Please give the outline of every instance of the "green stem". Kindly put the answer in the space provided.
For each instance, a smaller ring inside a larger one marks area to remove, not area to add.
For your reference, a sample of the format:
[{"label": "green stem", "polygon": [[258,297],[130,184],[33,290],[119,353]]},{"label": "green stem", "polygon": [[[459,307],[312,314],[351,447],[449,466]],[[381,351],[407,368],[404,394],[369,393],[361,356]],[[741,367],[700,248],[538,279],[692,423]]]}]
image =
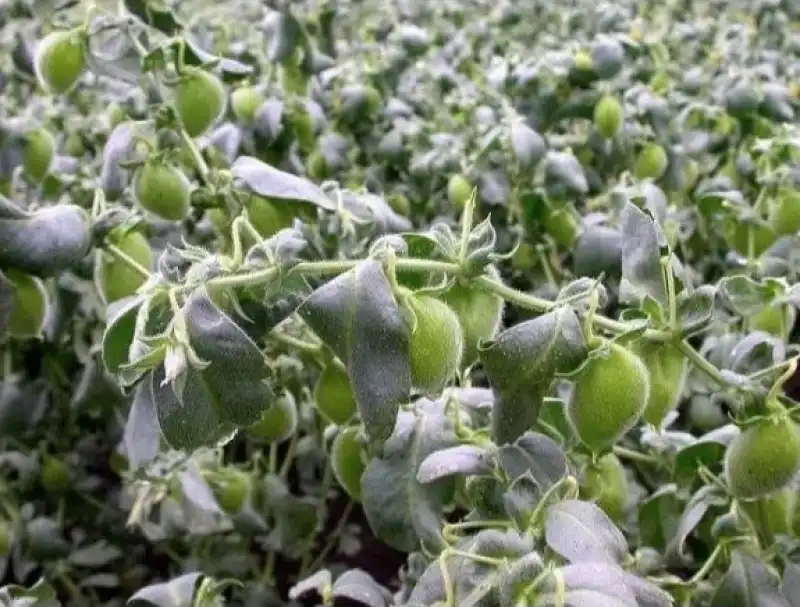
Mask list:
[{"label": "green stem", "polygon": [[[681,340],[676,342],[677,347],[689,360],[696,368],[705,374],[716,383],[722,386],[732,385],[725,378],[722,374],[719,369],[706,359],[685,340]],[[738,386],[731,386],[735,388]]]},{"label": "green stem", "polygon": [[270,335],[277,341],[298,350],[303,353],[314,356],[320,353],[323,347],[321,343],[311,343],[305,340],[299,339],[280,331],[276,331]]},{"label": "green stem", "polygon": [[627,459],[653,465],[657,465],[660,464],[660,460],[656,457],[651,455],[642,453],[619,446],[613,446],[613,453],[618,456]]},{"label": "green stem", "polygon": [[107,243],[104,246],[105,250],[111,255],[128,266],[136,272],[146,279],[150,279],[150,271],[131,257],[117,247]]},{"label": "green stem", "polygon": [[332,532],[323,548],[315,559],[300,576],[301,578],[307,574],[313,574],[325,561],[328,556],[338,543],[348,522],[354,507],[354,503],[352,500],[348,502],[339,519],[336,526]]},{"label": "green stem", "polygon": [[204,183],[208,183],[209,179],[210,170],[206,162],[191,136],[181,127],[181,136],[184,143],[187,147],[192,157],[194,163],[197,169],[201,179]]},{"label": "green stem", "polygon": [[707,576],[716,564],[716,562],[722,554],[724,549],[724,544],[720,543],[714,549],[709,557],[702,566],[692,577],[687,583],[691,585],[695,585]]}]

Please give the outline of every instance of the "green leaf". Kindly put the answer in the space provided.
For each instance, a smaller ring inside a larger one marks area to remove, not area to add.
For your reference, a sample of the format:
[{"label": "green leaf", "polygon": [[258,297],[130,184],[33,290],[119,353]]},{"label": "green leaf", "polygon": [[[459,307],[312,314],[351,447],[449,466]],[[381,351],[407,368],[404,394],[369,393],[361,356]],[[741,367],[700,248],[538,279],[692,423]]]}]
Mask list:
[{"label": "green leaf", "polygon": [[615,564],[600,562],[587,562],[572,564],[552,572],[543,584],[537,588],[535,607],[554,607],[558,605],[589,605],[595,607],[670,607],[674,604],[671,596],[657,587],[627,572]]},{"label": "green leaf", "polygon": [[686,540],[703,519],[712,506],[725,506],[726,498],[720,494],[720,490],[712,485],[704,485],[695,493],[686,505],[684,509],[674,535],[667,547],[667,553],[684,560],[689,557],[684,552]]},{"label": "green leaf", "polygon": [[578,276],[596,278],[603,274],[613,277],[620,277],[622,265],[622,237],[619,231],[603,225],[594,225],[585,228],[577,240],[573,256],[573,263],[574,273]]},{"label": "green leaf", "polygon": [[[204,287],[194,292],[187,300],[182,309],[191,346],[197,355],[207,366],[194,372],[206,397],[219,412],[221,420],[237,426],[248,426],[258,421],[274,398],[274,392],[267,383],[270,372],[258,347],[232,319],[212,302]],[[192,400],[186,400],[187,404],[192,405]]]},{"label": "green leaf", "polygon": [[629,302],[639,302],[648,295],[665,307],[667,299],[663,276],[657,226],[654,221],[635,204],[628,202],[623,209],[620,219],[620,229],[622,237],[622,281],[620,287],[620,299]]},{"label": "green leaf", "polygon": [[533,432],[526,432],[523,436],[519,437],[513,445],[505,445],[498,450],[498,458],[500,466],[509,479],[515,480],[528,473],[542,490],[546,490],[560,480],[567,473],[567,461],[562,448],[547,436]]},{"label": "green leaf", "polygon": [[736,549],[731,556],[731,564],[712,599],[710,607],[729,607],[733,605],[740,607],[793,607],[780,591],[780,579],[777,574],[751,555]]},{"label": "green leaf", "polygon": [[156,407],[154,402],[151,382],[144,381],[137,386],[124,428],[122,443],[126,457],[131,468],[136,469],[154,459],[158,453],[161,439],[161,434]]},{"label": "green leaf", "polygon": [[593,503],[574,500],[568,500],[551,505],[548,509],[545,524],[545,539],[549,547],[569,561],[576,563],[621,563],[627,553],[627,542],[621,532],[604,512]]},{"label": "green leaf", "polygon": [[739,428],[731,423],[704,436],[692,444],[681,448],[675,456],[675,477],[678,483],[685,484],[690,484],[697,480],[697,471],[701,465],[711,470],[721,466],[725,451],[727,446],[739,432]]},{"label": "green leaf", "polygon": [[662,487],[641,502],[638,507],[638,524],[640,531],[642,544],[663,551],[675,533],[681,513],[682,504],[678,498],[677,485],[671,484]]},{"label": "green leaf", "polygon": [[691,291],[682,291],[676,298],[677,319],[685,335],[690,335],[708,326],[714,317],[714,304],[717,291],[716,287],[712,285],[703,285]]},{"label": "green leaf", "polygon": [[472,554],[513,561],[533,552],[531,539],[512,531],[484,530],[474,536],[461,539],[455,547],[461,554],[449,555],[443,563],[435,559],[425,570],[417,582],[408,600],[408,605],[434,605],[446,598],[444,579],[442,573],[442,564],[447,569],[448,577],[452,584],[454,604],[460,607],[470,607],[496,605],[500,585],[506,573],[506,568],[489,566],[462,555]]},{"label": "green leaf", "polygon": [[411,388],[410,371],[408,359],[409,328],[393,295],[392,289],[380,263],[373,260],[368,260],[317,289],[298,310],[299,314],[345,364],[353,387],[360,415],[370,439],[374,441],[385,441],[392,434],[399,406],[408,402]]},{"label": "green leaf", "polygon": [[285,201],[304,202],[331,211],[336,210],[336,204],[326,196],[320,188],[310,181],[301,177],[279,170],[255,158],[247,156],[240,156],[232,165],[230,171],[234,178],[239,182],[241,187],[266,198]]},{"label": "green leaf", "polygon": [[417,407],[414,412],[400,412],[394,433],[385,444],[380,457],[373,458],[368,464],[362,477],[362,502],[367,520],[376,536],[398,550],[409,552],[417,549],[421,541],[431,550],[442,546],[440,531],[442,509],[453,488],[452,478],[445,478],[425,484],[420,483],[417,479],[417,473],[421,464],[429,454],[455,444],[456,440],[451,424],[439,406],[427,401]]},{"label": "green leaf", "polygon": [[54,274],[77,265],[88,254],[91,242],[88,216],[82,208],[71,204],[59,204],[32,212],[23,211],[0,195],[0,266],[5,267],[12,267],[26,273],[44,277]]},{"label": "green leaf", "polygon": [[132,607],[185,607],[192,604],[197,588],[202,577],[202,573],[194,572],[182,575],[167,582],[149,585],[135,593],[126,603]]},{"label": "green leaf", "polygon": [[739,275],[723,278],[719,283],[719,290],[735,313],[744,317],[751,316],[759,312],[778,296],[782,294],[783,289],[777,281],[767,281],[759,283],[744,275]]},{"label": "green leaf", "polygon": [[182,26],[167,5],[161,0],[124,0],[123,4],[128,11],[146,24],[168,35],[172,35],[177,33],[181,30]]},{"label": "green leaf", "polygon": [[482,344],[479,355],[498,398],[493,410],[492,429],[494,439],[497,444],[512,443],[532,427],[538,417],[542,401],[557,374],[571,371],[579,366],[587,355],[587,348],[579,320],[572,308],[564,306],[531,320],[516,325],[500,333],[493,341]]},{"label": "green leaf", "polygon": [[427,456],[420,466],[417,476],[418,482],[425,484],[448,476],[459,475],[469,476],[489,473],[492,469],[490,462],[490,452],[486,449],[473,445],[459,445],[437,451]]},{"label": "green leaf", "polygon": [[498,584],[501,605],[515,605],[522,602],[528,589],[545,569],[544,563],[540,555],[535,552],[531,552],[510,564],[501,574]]}]

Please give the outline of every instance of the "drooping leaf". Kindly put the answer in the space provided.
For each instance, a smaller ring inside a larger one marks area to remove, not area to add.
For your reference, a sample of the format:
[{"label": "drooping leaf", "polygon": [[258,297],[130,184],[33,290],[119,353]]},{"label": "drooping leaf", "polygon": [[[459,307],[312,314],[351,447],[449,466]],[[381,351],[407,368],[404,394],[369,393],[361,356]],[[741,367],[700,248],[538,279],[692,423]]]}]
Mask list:
[{"label": "drooping leaf", "polygon": [[82,208],[71,204],[59,204],[32,212],[23,211],[6,199],[0,196],[0,266],[15,268],[26,273],[44,277],[75,266],[88,254],[91,241],[88,216]]},{"label": "drooping leaf", "polygon": [[166,442],[175,449],[193,450],[203,446],[213,445],[234,434],[235,426],[223,420],[219,411],[207,397],[202,388],[202,381],[195,371],[188,371],[184,388],[179,398],[170,382],[166,382],[164,367],[161,365],[149,373],[149,379],[145,377],[144,382],[151,382],[151,389],[161,431]]},{"label": "drooping leaf", "polygon": [[593,503],[574,500],[568,500],[551,505],[548,509],[545,524],[545,536],[548,546],[569,561],[575,563],[621,563],[627,552],[627,543],[621,532],[601,509]]},{"label": "drooping leaf", "polygon": [[789,562],[784,569],[781,585],[781,591],[788,601],[791,607],[800,607],[800,566]]},{"label": "drooping leaf", "polygon": [[634,576],[615,564],[604,562],[585,562],[571,564],[551,573],[544,584],[539,586],[535,605],[539,607],[554,607],[559,604],[566,605],[590,605],[596,607],[670,607],[673,603],[671,596],[656,586]]},{"label": "drooping leaf", "polygon": [[123,436],[123,447],[129,464],[132,469],[136,469],[154,459],[158,453],[161,439],[161,434],[150,382],[145,381],[137,386],[125,426]]},{"label": "drooping leaf", "polygon": [[500,466],[507,476],[513,480],[529,473],[541,489],[546,490],[561,479],[567,473],[567,461],[562,448],[547,436],[533,432],[527,432],[517,439],[513,445],[505,445],[498,450],[498,457]]},{"label": "drooping leaf", "polygon": [[705,485],[696,492],[685,506],[674,535],[667,548],[667,553],[676,555],[679,559],[686,559],[685,546],[688,537],[700,523],[710,508],[715,505],[720,506],[725,505],[725,498],[720,495],[720,490],[712,485]]},{"label": "drooping leaf", "polygon": [[622,238],[622,269],[621,298],[625,301],[639,302],[644,296],[649,296],[662,305],[666,305],[666,294],[661,263],[657,227],[654,221],[634,203],[628,202],[623,209],[620,220],[620,227]]},{"label": "drooping leaf", "polygon": [[492,429],[495,442],[502,445],[513,442],[532,427],[538,416],[542,400],[557,374],[568,372],[578,367],[588,353],[579,320],[572,308],[564,306],[531,320],[516,325],[500,333],[493,341],[483,345],[479,354],[497,396],[492,415]]},{"label": "drooping leaf", "polygon": [[488,473],[492,469],[489,460],[489,450],[473,445],[460,445],[437,451],[427,456],[420,466],[417,476],[419,482],[425,484],[449,476],[458,474],[467,476]]},{"label": "drooping leaf", "polygon": [[365,571],[358,569],[350,569],[337,578],[333,585],[332,596],[357,602],[368,607],[384,607],[388,604],[391,597],[387,590],[382,587]]},{"label": "drooping leaf", "polygon": [[398,417],[397,425],[393,434],[385,444],[381,455],[372,459],[368,464],[362,478],[362,502],[367,519],[375,535],[396,549],[409,552],[417,549],[420,541],[432,549],[441,545],[440,527],[441,511],[446,499],[452,488],[452,478],[443,478],[423,485],[417,479],[418,468],[429,454],[455,444],[456,440],[450,423],[441,409],[431,406],[418,406],[414,412],[402,412]]},{"label": "drooping leaf", "polygon": [[410,371],[408,358],[409,328],[393,295],[391,288],[380,262],[369,260],[317,289],[298,310],[300,315],[345,364],[355,393],[358,409],[370,440],[384,441],[392,434],[399,405],[408,402],[411,388]]},{"label": "drooping leaf", "polygon": [[221,420],[239,426],[247,426],[256,423],[275,395],[267,382],[270,372],[259,349],[231,317],[213,303],[204,287],[194,292],[187,300],[182,309],[191,346],[199,357],[207,366],[195,372],[206,398],[218,409]]},{"label": "drooping leaf", "polygon": [[202,577],[202,573],[194,572],[182,575],[167,582],[150,585],[136,592],[126,603],[132,607],[183,607],[191,605],[198,585]]},{"label": "drooping leaf", "polygon": [[256,194],[267,198],[285,201],[304,202],[331,211],[336,209],[336,204],[326,196],[322,190],[309,180],[277,169],[255,158],[247,156],[240,156],[231,167],[231,173],[241,184],[245,188]]}]

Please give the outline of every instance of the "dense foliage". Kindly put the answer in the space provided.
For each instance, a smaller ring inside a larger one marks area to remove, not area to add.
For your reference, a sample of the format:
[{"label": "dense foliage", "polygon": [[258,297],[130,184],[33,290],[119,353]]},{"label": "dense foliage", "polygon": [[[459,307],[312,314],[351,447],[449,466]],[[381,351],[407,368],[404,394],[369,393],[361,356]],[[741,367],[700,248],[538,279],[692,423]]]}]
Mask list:
[{"label": "dense foliage", "polygon": [[310,605],[486,607],[800,607],[800,415],[795,387],[800,215],[800,4],[792,0],[571,0],[313,1],[11,0],[0,5],[0,352],[0,605],[14,607],[69,605],[184,607]]}]

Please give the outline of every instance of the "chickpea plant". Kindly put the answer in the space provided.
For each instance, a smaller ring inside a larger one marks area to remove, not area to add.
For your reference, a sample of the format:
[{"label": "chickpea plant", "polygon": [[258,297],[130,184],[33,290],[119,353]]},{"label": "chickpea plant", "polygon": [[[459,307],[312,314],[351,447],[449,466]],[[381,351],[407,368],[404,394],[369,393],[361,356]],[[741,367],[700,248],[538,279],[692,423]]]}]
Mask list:
[{"label": "chickpea plant", "polygon": [[0,604],[188,607],[310,605],[481,607],[800,607],[800,412],[796,403],[800,148],[796,118],[800,101],[800,13],[792,2],[576,2],[453,0],[441,3],[196,1],[15,2],[0,8],[7,60],[0,67],[0,329],[3,378],[0,405]]}]

